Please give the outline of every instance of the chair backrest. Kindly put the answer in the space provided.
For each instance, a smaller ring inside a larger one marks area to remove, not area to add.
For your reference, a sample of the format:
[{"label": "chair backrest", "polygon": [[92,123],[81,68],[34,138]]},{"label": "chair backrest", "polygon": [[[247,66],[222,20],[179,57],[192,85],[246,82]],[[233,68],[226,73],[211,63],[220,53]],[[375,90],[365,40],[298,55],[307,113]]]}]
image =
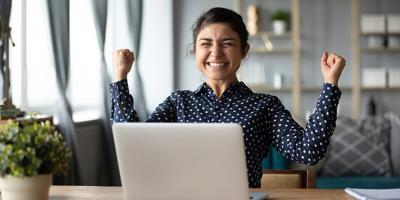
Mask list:
[{"label": "chair backrest", "polygon": [[261,189],[276,188],[315,188],[315,172],[312,170],[264,170],[261,182]]}]

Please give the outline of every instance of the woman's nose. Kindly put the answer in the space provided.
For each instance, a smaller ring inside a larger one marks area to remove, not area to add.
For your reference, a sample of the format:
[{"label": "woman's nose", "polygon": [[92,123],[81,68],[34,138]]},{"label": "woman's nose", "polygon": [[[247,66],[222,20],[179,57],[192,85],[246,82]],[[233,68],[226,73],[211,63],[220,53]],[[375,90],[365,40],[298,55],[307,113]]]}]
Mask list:
[{"label": "woman's nose", "polygon": [[221,55],[222,54],[221,47],[218,45],[216,44],[212,46],[211,51],[211,55],[215,57],[217,57]]}]

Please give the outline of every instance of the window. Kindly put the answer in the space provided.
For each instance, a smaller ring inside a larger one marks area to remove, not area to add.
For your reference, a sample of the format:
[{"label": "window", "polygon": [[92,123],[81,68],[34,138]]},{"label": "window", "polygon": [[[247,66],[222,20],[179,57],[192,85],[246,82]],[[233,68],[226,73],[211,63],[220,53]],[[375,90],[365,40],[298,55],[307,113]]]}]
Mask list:
[{"label": "window", "polygon": [[101,68],[101,55],[99,51],[96,32],[93,19],[92,9],[89,1],[72,0],[70,3],[70,53],[71,64],[70,73],[71,102],[74,112],[74,118],[78,121],[84,120],[86,118],[98,117],[102,99]]},{"label": "window", "polygon": [[[16,46],[11,49],[10,67],[11,69],[11,80],[13,99],[14,104],[18,107],[28,111],[36,111],[43,113],[51,114],[58,97],[58,93],[54,63],[50,38],[50,34],[46,4],[43,0],[22,0],[13,2],[10,24],[12,28],[12,35]],[[102,90],[100,68],[100,57],[90,4],[90,1],[84,1],[72,0],[70,3],[70,73],[69,90],[67,94],[70,100],[74,113],[74,121],[80,121],[99,117]]]},{"label": "window", "polygon": [[[12,34],[16,47],[10,49],[10,60],[11,84],[14,103],[16,106],[29,111],[39,111],[42,113],[51,113],[53,104],[56,98],[57,91],[55,79],[53,56],[51,52],[47,19],[45,15],[43,3],[35,1],[15,1],[13,4],[10,22],[12,30]],[[21,10],[26,7],[26,11]]]}]

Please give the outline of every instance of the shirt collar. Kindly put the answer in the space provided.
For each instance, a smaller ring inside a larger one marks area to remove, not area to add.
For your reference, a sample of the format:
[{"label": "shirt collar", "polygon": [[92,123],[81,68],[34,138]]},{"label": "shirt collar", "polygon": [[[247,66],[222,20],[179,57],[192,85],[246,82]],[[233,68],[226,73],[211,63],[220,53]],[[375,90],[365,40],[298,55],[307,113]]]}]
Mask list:
[{"label": "shirt collar", "polygon": [[[228,89],[224,92],[222,96],[229,97],[230,97],[236,94],[239,95],[243,95],[247,96],[253,94],[252,90],[246,86],[243,82],[239,81],[240,82],[235,82],[230,85]],[[214,94],[214,91],[205,83],[207,82],[203,82],[194,92],[195,95],[206,94]]]}]

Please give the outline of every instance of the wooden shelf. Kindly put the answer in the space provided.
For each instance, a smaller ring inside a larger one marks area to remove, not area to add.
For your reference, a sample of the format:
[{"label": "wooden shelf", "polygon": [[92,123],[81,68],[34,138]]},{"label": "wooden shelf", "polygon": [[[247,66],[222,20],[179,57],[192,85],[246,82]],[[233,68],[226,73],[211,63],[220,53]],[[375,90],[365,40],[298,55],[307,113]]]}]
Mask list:
[{"label": "wooden shelf", "polygon": [[274,49],[270,50],[264,47],[255,47],[257,48],[252,48],[250,49],[250,53],[271,54],[288,54],[292,53],[292,50],[290,49]]},{"label": "wooden shelf", "polygon": [[260,32],[259,32],[255,35],[249,36],[252,38],[260,38],[264,37],[275,38],[288,38],[292,36],[292,32],[288,31],[283,33],[284,34],[276,34],[275,32],[271,31],[262,31]]},{"label": "wooden shelf", "polygon": [[[261,84],[248,84],[248,88],[249,86],[253,91],[258,92],[291,92],[292,90],[292,88],[290,86],[286,86],[278,89],[272,86],[273,85]],[[304,92],[321,92],[322,90],[322,85],[320,86],[305,86],[301,87],[301,91]],[[353,87],[349,86],[341,86],[339,87],[341,91],[351,91]]]},{"label": "wooden shelf", "polygon": [[386,92],[391,91],[396,91],[396,92],[400,91],[400,87],[362,87],[362,90],[365,91],[382,91]]},{"label": "wooden shelf", "polygon": [[387,48],[362,48],[361,51],[369,53],[400,53],[400,48],[393,49]]},{"label": "wooden shelf", "polygon": [[263,84],[247,84],[249,88],[256,92],[290,92],[291,90],[292,89],[288,86],[283,87],[278,89],[271,85]]},{"label": "wooden shelf", "polygon": [[361,33],[362,36],[385,36],[396,35],[400,35],[400,31],[399,33],[381,33],[375,32],[377,33]]},{"label": "wooden shelf", "polygon": [[[304,92],[318,92],[322,91],[322,85],[320,86],[303,86],[301,90]],[[345,91],[351,91],[352,89],[352,87],[350,86],[339,86],[339,88],[342,92]]]}]

